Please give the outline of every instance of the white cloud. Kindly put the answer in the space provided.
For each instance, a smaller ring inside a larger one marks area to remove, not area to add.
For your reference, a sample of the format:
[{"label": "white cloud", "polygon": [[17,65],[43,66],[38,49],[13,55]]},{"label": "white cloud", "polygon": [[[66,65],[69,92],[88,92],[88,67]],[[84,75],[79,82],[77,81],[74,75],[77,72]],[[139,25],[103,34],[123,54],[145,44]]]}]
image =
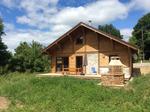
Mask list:
[{"label": "white cloud", "polygon": [[15,28],[14,24],[8,23],[5,22],[4,25],[5,30],[4,28],[5,32],[6,32],[14,30]]},{"label": "white cloud", "polygon": [[132,0],[129,4],[129,5],[131,9],[130,10],[134,9],[135,10],[144,10],[145,12],[149,12],[150,10],[150,0]]},{"label": "white cloud", "polygon": [[55,26],[53,29],[53,31],[44,31],[36,30],[28,29],[24,30],[20,29],[21,30],[16,29],[14,25],[9,23],[4,23],[5,27],[6,36],[5,34],[3,37],[3,42],[5,42],[5,43],[8,47],[10,51],[14,52],[14,50],[19,44],[21,42],[25,41],[31,43],[33,40],[38,42],[44,45],[45,46],[46,46],[52,42],[58,37],[62,35],[65,31],[69,30],[70,27],[61,25],[59,26]]},{"label": "white cloud", "polygon": [[101,0],[96,2],[86,5],[88,6],[73,7],[68,7],[63,9],[59,12],[56,14],[51,18],[50,19],[51,22],[57,24],[74,24],[80,21],[88,22],[86,21],[91,20],[92,20],[93,24],[104,24],[112,21],[118,19],[122,19],[126,17],[127,17],[128,11],[127,6],[123,4],[116,0]]},{"label": "white cloud", "polygon": [[128,38],[132,36],[132,33],[133,29],[127,28],[123,28],[125,29],[120,29],[121,36],[122,34],[125,41],[127,41],[130,39]]},{"label": "white cloud", "polygon": [[15,48],[19,45],[19,43],[24,41],[29,42],[29,43],[33,41],[33,40],[38,42],[46,46],[51,42],[55,40],[56,39],[52,37],[57,37],[55,36],[59,34],[57,34],[48,32],[42,32],[38,30],[31,30],[29,31],[12,31],[6,34],[6,36],[3,36],[3,40],[6,44],[8,46],[9,50],[13,52]]},{"label": "white cloud", "polygon": [[[93,3],[89,4],[85,6],[75,7],[66,7],[60,10],[56,7],[57,0],[55,3],[56,4],[52,4],[46,0],[42,1],[42,3],[41,4],[37,4],[34,0],[25,0],[22,2],[20,7],[24,9],[26,13],[27,14],[17,18],[17,22],[23,24],[27,24],[30,26],[34,26],[40,29],[49,28],[54,26],[55,25],[60,25],[58,24],[64,25],[68,25],[72,26],[81,21],[86,22],[89,20],[93,20],[93,24],[104,24],[112,21],[118,19],[124,19],[128,14],[128,7],[126,7],[126,5],[122,3],[117,0],[100,0]],[[50,6],[50,8],[48,4],[52,5]]]},{"label": "white cloud", "polygon": [[50,23],[50,19],[53,15],[57,13],[57,9],[58,10],[56,6],[58,1],[59,0],[22,0],[24,1],[20,2],[20,7],[19,5],[20,9],[21,9],[25,11],[25,15],[18,17],[17,18],[17,22],[23,24],[28,24],[29,26],[33,26],[39,28],[39,29],[43,29],[47,28],[49,29],[51,25]]}]

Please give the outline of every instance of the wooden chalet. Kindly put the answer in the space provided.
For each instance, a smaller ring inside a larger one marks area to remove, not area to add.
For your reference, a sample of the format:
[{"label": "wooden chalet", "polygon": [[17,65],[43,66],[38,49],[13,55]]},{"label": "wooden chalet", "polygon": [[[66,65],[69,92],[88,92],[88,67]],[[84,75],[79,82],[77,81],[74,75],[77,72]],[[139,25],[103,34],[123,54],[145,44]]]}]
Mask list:
[{"label": "wooden chalet", "polygon": [[55,73],[83,75],[83,74],[92,75],[96,75],[107,74],[108,71],[109,73],[109,64],[111,57],[119,57],[123,65],[123,69],[124,77],[126,78],[130,78],[132,73],[133,67],[132,58],[134,53],[135,54],[136,53],[138,49],[134,46],[124,41],[117,37],[110,35],[90,26],[82,22],[78,24],[59,38],[44,49],[44,52],[51,56],[51,71],[49,72]]}]

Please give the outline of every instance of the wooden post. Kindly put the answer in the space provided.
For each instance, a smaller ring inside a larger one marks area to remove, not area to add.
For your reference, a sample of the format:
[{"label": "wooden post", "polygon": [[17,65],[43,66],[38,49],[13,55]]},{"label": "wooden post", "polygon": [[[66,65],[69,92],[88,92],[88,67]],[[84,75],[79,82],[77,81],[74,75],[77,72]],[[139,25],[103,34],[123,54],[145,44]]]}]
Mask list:
[{"label": "wooden post", "polygon": [[[87,59],[86,46],[86,36],[84,27],[82,27],[82,31],[84,40],[83,42],[84,48],[84,57],[85,59],[85,55]],[[84,71],[86,75],[86,66],[84,66],[84,70],[85,69]]]},{"label": "wooden post", "polygon": [[129,60],[128,63],[130,67],[129,66],[130,70],[129,68],[130,74],[131,76],[132,74],[132,68],[133,70],[132,61],[132,57],[130,48],[128,46],[128,56]]},{"label": "wooden post", "polygon": [[100,37],[99,39],[97,32],[96,35],[98,42],[98,48],[97,46],[98,50],[98,73],[100,76],[100,69],[99,71],[100,63],[100,53],[99,55],[100,51],[99,53],[100,49]]},{"label": "wooden post", "polygon": [[112,47],[111,52],[115,51],[114,50],[114,44],[112,39],[110,39],[111,43],[111,49]]}]

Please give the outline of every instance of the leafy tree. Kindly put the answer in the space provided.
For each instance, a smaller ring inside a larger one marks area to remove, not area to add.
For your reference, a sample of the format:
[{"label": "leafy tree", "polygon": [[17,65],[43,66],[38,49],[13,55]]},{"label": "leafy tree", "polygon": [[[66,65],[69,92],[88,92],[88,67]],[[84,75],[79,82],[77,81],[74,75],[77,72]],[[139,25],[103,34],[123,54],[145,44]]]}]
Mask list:
[{"label": "leafy tree", "polygon": [[34,41],[30,44],[29,44],[26,42],[24,42],[20,43],[20,44],[15,50],[15,54],[14,54],[11,67],[13,71],[17,71],[24,72],[28,71],[29,72],[41,72],[48,71],[49,69],[49,61],[48,56],[42,54],[42,52],[43,46],[40,44]]},{"label": "leafy tree", "polygon": [[107,33],[113,35],[122,39],[122,34],[121,36],[120,31],[111,24],[109,25],[107,24],[103,26],[99,25],[98,28],[98,29]]},{"label": "leafy tree", "polygon": [[[142,54],[144,51],[145,56],[143,57],[147,60],[148,59],[150,59],[150,13],[149,13],[145,15],[141,18],[140,18],[138,22],[133,29],[134,29],[132,33],[132,37],[130,38],[129,42],[139,47],[139,48]],[[141,54],[140,55],[141,57]]]},{"label": "leafy tree", "polygon": [[133,36],[129,38],[129,43],[133,44],[131,45],[136,45],[137,41],[136,37],[134,36]]},{"label": "leafy tree", "polygon": [[9,52],[7,51],[7,47],[2,41],[2,36],[4,33],[4,26],[1,18],[0,21],[0,74],[3,74],[5,70],[6,73],[6,66],[9,62],[9,60],[11,56]]}]

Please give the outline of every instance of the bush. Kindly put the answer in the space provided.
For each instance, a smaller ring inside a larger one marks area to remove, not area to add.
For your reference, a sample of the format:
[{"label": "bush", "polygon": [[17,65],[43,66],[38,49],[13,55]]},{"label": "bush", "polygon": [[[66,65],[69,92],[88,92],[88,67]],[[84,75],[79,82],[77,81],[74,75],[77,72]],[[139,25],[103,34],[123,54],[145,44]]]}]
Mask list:
[{"label": "bush", "polygon": [[9,70],[8,67],[9,69],[8,65],[4,65],[6,66],[0,66],[0,75],[3,75],[8,74]]}]

